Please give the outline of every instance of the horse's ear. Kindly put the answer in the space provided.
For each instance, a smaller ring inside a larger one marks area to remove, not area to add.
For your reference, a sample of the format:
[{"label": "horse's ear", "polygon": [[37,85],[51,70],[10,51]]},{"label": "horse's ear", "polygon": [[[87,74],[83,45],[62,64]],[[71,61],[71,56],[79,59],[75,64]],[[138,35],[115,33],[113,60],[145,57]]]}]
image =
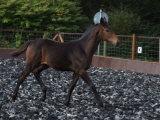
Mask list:
[{"label": "horse's ear", "polygon": [[107,25],[107,21],[105,17],[104,18],[102,17],[101,16],[100,23],[103,27],[106,23]]}]

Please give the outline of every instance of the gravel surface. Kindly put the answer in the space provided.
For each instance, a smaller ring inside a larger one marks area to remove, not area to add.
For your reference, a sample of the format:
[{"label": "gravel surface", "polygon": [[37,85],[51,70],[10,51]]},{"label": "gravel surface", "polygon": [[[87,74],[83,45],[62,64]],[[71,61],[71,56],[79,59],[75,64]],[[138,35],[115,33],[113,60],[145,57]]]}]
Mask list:
[{"label": "gravel surface", "polygon": [[48,89],[47,93],[47,97],[45,103],[39,100],[42,93],[39,85],[32,74],[30,74],[21,86],[18,94],[17,99],[14,103],[11,100],[11,95],[16,84],[19,75],[23,69],[25,65],[25,59],[4,59],[0,58],[0,120],[29,120],[27,119],[36,120],[160,120],[160,77],[157,75],[151,75],[128,71],[122,71],[110,69],[105,69],[92,67],[87,71],[89,75],[96,87],[98,92],[99,92],[102,100],[105,107],[104,109],[100,109],[97,104],[93,94],[87,85],[82,79],[79,80],[73,92],[71,100],[71,105],[67,108],[63,103],[67,94],[70,82],[71,82],[72,72],[64,72],[56,71],[50,68],[42,72],[41,77]]}]

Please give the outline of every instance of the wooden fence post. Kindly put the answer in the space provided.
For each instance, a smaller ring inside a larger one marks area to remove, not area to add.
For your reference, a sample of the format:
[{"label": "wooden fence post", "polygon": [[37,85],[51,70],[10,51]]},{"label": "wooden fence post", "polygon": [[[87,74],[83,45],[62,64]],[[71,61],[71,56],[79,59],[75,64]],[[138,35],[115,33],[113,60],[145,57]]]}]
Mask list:
[{"label": "wooden fence post", "polygon": [[133,34],[132,39],[132,60],[135,60],[135,55],[136,43],[136,34]]},{"label": "wooden fence post", "polygon": [[159,64],[160,62],[160,38],[159,40]]}]

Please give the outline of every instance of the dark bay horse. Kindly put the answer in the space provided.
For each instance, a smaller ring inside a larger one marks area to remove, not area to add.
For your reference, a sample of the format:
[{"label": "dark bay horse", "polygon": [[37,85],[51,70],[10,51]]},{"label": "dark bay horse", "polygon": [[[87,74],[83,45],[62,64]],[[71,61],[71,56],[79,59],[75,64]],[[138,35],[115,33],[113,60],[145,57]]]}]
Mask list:
[{"label": "dark bay horse", "polygon": [[19,87],[28,75],[32,72],[40,85],[42,90],[42,95],[41,100],[45,100],[46,96],[46,92],[47,90],[44,84],[40,78],[40,73],[44,70],[50,67],[51,67],[57,70],[64,71],[73,71],[73,76],[71,84],[70,83],[68,94],[64,102],[68,107],[71,96],[73,90],[80,76],[86,83],[87,83],[93,92],[97,101],[99,106],[103,108],[103,105],[94,85],[90,79],[86,71],[90,66],[92,59],[92,57],[98,46],[98,45],[102,40],[110,42],[114,46],[118,46],[119,42],[118,38],[117,37],[107,23],[105,18],[101,18],[100,23],[100,24],[95,25],[90,28],[78,39],[73,41],[62,43],[54,41],[50,39],[43,39],[41,38],[34,41],[29,41],[22,45],[18,50],[11,53],[11,56],[15,57],[26,51],[26,66],[20,76],[18,80],[12,96],[12,100],[15,101],[19,88]]}]

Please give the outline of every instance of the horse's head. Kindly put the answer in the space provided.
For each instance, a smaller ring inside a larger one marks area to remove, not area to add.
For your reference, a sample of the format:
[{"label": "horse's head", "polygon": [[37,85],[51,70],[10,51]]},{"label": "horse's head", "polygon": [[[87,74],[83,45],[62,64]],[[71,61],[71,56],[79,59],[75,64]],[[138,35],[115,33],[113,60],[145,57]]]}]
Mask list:
[{"label": "horse's head", "polygon": [[109,26],[105,18],[101,18],[100,22],[100,26],[99,37],[101,40],[107,41],[113,45],[114,46],[118,46],[120,42],[118,38],[115,34],[111,27]]}]

